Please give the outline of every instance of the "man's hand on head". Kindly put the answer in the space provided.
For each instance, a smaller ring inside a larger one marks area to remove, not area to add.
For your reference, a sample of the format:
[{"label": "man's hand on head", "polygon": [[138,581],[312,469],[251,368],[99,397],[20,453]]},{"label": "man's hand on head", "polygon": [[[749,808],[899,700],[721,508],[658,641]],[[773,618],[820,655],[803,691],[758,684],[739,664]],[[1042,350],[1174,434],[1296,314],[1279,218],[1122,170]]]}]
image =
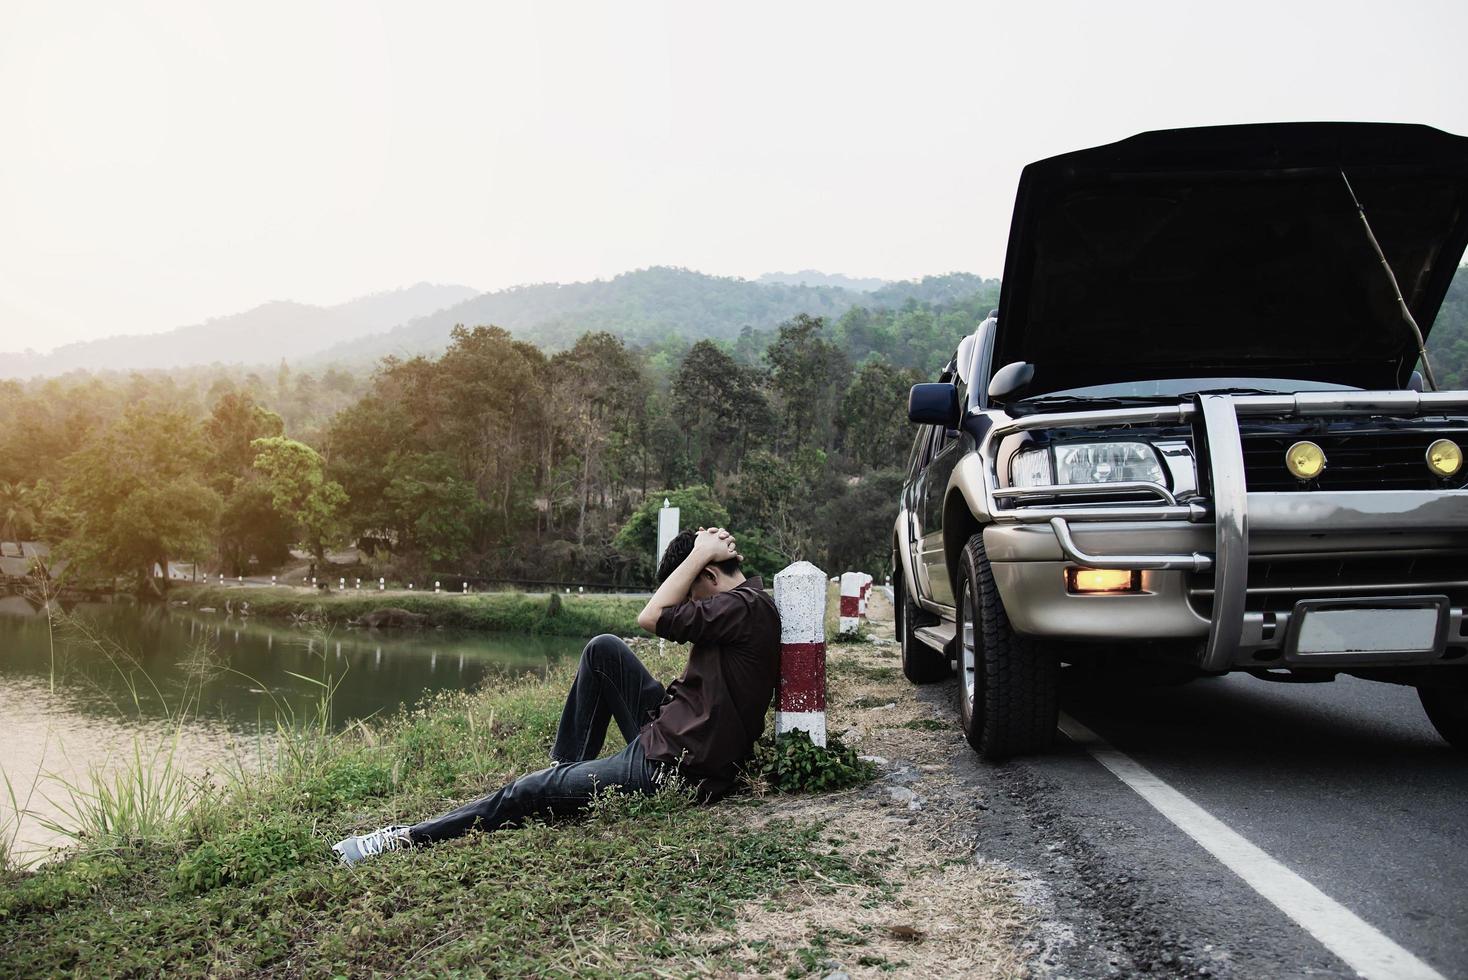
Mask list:
[{"label": "man's hand on head", "polygon": [[711,564],[733,558],[743,559],[737,550],[734,536],[724,528],[700,528],[694,536],[693,546],[688,554],[657,588],[638,618],[639,625],[650,632],[654,632],[657,621],[663,610],[689,600],[696,580]]},{"label": "man's hand on head", "polygon": [[736,542],[731,532],[721,527],[706,529],[700,525],[695,542],[695,552],[707,557],[707,563],[743,557],[737,550]]}]

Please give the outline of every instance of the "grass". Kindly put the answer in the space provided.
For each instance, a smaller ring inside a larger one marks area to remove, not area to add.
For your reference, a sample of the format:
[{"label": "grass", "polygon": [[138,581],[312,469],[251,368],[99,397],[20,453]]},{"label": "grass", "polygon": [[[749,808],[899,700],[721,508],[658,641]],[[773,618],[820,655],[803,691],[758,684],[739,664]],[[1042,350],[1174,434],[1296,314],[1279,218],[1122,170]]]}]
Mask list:
[{"label": "grass", "polygon": [[174,586],[171,596],[188,601],[193,608],[212,607],[223,610],[226,603],[248,602],[250,614],[279,619],[306,617],[341,624],[377,609],[395,607],[429,616],[429,626],[539,634],[585,636],[608,632],[624,636],[647,636],[635,619],[647,602],[644,597],[568,595],[534,596],[511,592],[469,594],[439,593],[383,593],[365,590],[313,594],[292,588],[189,586]]},{"label": "grass", "polygon": [[[824,888],[868,880],[876,873],[823,841],[819,823],[772,820],[755,828],[733,807],[697,807],[676,784],[653,797],[604,796],[585,820],[470,836],[429,848],[396,853],[348,870],[337,865],[328,845],[346,834],[432,815],[543,765],[574,664],[559,665],[543,680],[528,677],[492,691],[443,693],[393,716],[333,733],[325,722],[336,682],[323,661],[319,703],[310,717],[276,716],[280,729],[268,762],[250,772],[241,766],[222,787],[199,782],[188,799],[177,797],[173,777],[138,754],[111,789],[76,796],[84,830],[68,857],[33,869],[0,872],[0,975],[31,976],[59,974],[225,976],[269,974],[362,975],[374,972],[647,976],[698,969],[678,937],[729,924],[739,903],[776,896],[798,881]],[[684,648],[640,643],[639,651],[655,676],[670,676],[682,666]],[[499,597],[443,597],[429,602],[463,603]],[[614,726],[606,752],[621,748]]]}]

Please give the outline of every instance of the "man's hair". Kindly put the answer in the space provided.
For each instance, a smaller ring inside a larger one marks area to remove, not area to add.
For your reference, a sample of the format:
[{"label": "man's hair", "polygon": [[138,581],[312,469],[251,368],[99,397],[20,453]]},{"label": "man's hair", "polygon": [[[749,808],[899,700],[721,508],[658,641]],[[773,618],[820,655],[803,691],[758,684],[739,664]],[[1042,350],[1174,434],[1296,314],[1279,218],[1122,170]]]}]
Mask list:
[{"label": "man's hair", "polygon": [[[670,541],[661,558],[656,575],[657,584],[661,584],[676,570],[692,551],[698,531],[690,529],[682,531]],[[710,563],[726,575],[733,575],[741,567],[741,560],[736,557]]]}]

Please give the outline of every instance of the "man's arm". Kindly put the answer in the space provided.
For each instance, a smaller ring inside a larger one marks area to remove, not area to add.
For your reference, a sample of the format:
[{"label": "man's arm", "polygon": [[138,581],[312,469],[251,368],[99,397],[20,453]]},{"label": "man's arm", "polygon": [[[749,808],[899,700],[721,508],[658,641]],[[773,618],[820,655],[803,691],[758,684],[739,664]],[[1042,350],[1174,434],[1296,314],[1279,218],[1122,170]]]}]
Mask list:
[{"label": "man's arm", "polygon": [[735,554],[729,533],[721,529],[700,529],[691,552],[658,588],[636,619],[640,627],[652,633],[664,608],[677,605],[686,599],[693,583],[701,571],[711,562],[731,557]]}]

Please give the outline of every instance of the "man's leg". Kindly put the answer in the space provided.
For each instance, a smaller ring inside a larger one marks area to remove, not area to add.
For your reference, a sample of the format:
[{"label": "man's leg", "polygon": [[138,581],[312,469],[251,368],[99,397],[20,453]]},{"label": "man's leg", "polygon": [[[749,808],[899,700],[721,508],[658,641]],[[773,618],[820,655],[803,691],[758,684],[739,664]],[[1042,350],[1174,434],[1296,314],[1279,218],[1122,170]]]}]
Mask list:
[{"label": "man's leg", "polygon": [[551,756],[558,763],[573,763],[593,759],[601,752],[609,722],[614,717],[625,740],[633,740],[648,716],[661,703],[665,693],[663,685],[653,678],[627,644],[613,634],[601,634],[589,641],[583,650],[576,677],[568,694]]},{"label": "man's leg", "polygon": [[527,774],[493,793],[432,819],[414,825],[407,830],[412,844],[421,845],[459,836],[473,829],[488,831],[521,825],[527,817],[563,816],[585,809],[596,790],[617,787],[623,792],[655,793],[673,769],[672,765],[648,760],[641,749],[640,738],[635,735],[623,752],[609,758],[565,763]]}]

